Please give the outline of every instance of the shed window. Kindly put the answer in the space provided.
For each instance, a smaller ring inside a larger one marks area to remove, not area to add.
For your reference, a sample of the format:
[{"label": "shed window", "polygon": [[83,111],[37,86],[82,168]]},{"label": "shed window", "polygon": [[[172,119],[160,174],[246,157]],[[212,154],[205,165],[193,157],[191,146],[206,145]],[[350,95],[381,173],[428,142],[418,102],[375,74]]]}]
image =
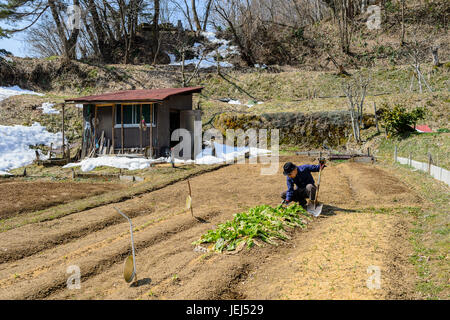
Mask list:
[{"label": "shed window", "polygon": [[[123,105],[123,121],[124,125],[134,125],[138,126],[140,122],[140,107],[142,105],[137,104],[138,105]],[[150,125],[150,104],[143,104],[142,107],[142,117],[144,118],[147,125]],[[122,112],[120,103],[116,107],[116,125],[121,125],[122,122],[121,117]],[[157,106],[155,103],[153,106],[153,126],[156,126],[156,112]]]}]

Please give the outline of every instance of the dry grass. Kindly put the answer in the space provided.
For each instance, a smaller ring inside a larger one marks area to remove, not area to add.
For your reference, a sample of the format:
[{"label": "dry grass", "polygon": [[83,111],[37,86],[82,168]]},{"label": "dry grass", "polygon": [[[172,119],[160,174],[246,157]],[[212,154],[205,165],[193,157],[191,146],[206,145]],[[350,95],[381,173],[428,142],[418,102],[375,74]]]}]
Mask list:
[{"label": "dry grass", "polygon": [[[210,76],[199,79],[196,84],[205,86],[205,89],[199,99],[204,113],[204,123],[209,121],[211,117],[220,112],[254,113],[291,112],[309,112],[343,110],[347,110],[347,100],[343,95],[340,84],[348,80],[329,72],[320,72],[293,70],[277,73],[269,73],[263,71],[248,73],[231,72],[227,78],[229,82],[218,76]],[[430,65],[424,65],[423,70],[434,92],[430,93],[424,90],[422,94],[418,92],[417,83],[410,92],[411,70],[409,66],[380,67],[363,71],[350,70],[357,77],[359,73],[372,78],[365,102],[364,113],[374,114],[373,104],[376,103],[378,108],[385,104],[392,106],[396,104],[401,104],[408,108],[413,108],[417,106],[427,106],[430,112],[425,122],[435,128],[448,127],[449,119],[448,107],[450,100],[450,96],[448,92],[449,70],[446,66],[434,71]],[[238,99],[245,104],[252,100],[265,102],[250,108],[244,105],[238,106],[217,101],[221,98]]]}]

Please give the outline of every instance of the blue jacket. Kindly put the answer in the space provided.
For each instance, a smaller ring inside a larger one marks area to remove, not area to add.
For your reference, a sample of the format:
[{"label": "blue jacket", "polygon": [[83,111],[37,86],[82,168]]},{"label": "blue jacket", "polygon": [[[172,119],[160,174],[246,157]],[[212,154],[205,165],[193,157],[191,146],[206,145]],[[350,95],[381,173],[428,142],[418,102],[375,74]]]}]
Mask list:
[{"label": "blue jacket", "polygon": [[286,200],[290,202],[293,197],[294,191],[294,183],[299,188],[303,189],[309,184],[316,184],[310,172],[319,172],[320,168],[320,165],[303,165],[301,166],[297,166],[298,172],[296,177],[294,178],[287,177],[287,184],[288,188],[286,196]]}]

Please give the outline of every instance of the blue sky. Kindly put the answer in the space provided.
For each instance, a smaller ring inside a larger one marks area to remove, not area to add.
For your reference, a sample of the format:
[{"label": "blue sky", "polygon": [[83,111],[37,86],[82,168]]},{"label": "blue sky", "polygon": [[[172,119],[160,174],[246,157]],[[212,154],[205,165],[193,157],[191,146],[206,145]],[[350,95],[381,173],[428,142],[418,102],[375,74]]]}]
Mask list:
[{"label": "blue sky", "polygon": [[[25,33],[21,32],[14,35],[10,38],[0,38],[0,49],[4,49],[11,52],[16,56],[22,57],[31,56],[32,55],[27,48],[26,43],[25,45],[24,39]],[[11,26],[4,23],[0,23],[0,26],[4,28],[11,28]],[[14,28],[20,28],[26,26],[26,24],[21,25],[15,25]]]},{"label": "blue sky", "polygon": [[16,56],[22,57],[31,56],[23,40],[23,34],[19,34],[12,37],[10,39],[6,39],[4,38],[0,39],[0,49],[4,49],[11,52],[12,53]]}]

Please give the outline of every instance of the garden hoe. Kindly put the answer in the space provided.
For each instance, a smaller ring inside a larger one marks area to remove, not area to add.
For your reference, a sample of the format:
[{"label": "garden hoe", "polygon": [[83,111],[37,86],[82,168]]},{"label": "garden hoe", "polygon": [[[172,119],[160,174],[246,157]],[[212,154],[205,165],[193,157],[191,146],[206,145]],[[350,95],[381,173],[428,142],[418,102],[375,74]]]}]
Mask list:
[{"label": "garden hoe", "polygon": [[318,217],[321,213],[322,212],[323,204],[318,204],[318,197],[320,188],[320,184],[322,167],[325,163],[325,160],[321,158],[319,161],[321,168],[319,171],[318,183],[317,184],[317,189],[314,201],[310,201],[307,207],[307,211],[315,217]]},{"label": "garden hoe", "polygon": [[114,208],[117,212],[125,218],[127,219],[130,224],[131,241],[132,251],[132,256],[128,256],[125,261],[124,266],[124,270],[123,272],[124,278],[127,283],[131,283],[134,278],[137,282],[137,277],[135,259],[135,252],[133,236],[133,228],[131,220],[123,213],[118,209]]}]

